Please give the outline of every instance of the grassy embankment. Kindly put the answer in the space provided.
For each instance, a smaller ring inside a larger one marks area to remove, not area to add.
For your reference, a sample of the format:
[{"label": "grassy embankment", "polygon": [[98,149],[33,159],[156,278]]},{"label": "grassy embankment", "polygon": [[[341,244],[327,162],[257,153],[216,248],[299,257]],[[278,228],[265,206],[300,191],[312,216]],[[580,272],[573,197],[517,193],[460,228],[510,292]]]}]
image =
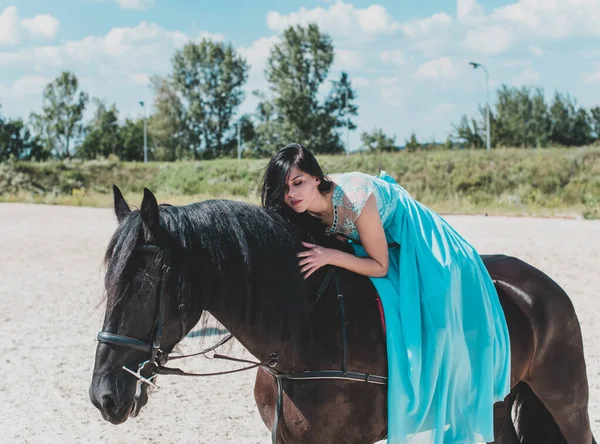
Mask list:
[{"label": "grassy embankment", "polygon": [[[382,154],[355,154],[348,156],[319,156],[319,160],[328,172],[359,171],[376,174],[383,168],[416,198],[441,213],[554,216],[600,218],[600,146],[571,149],[495,149],[490,152],[469,150]],[[11,162],[0,164],[0,201],[105,207],[112,204],[111,184],[117,184],[130,204],[139,205],[143,187],[147,187],[155,193],[159,201],[174,204],[184,204],[215,197],[241,200],[258,203],[260,178],[267,159],[251,160],[222,159],[213,161],[162,163],[130,163],[107,160],[89,161],[55,161],[43,163]]]}]

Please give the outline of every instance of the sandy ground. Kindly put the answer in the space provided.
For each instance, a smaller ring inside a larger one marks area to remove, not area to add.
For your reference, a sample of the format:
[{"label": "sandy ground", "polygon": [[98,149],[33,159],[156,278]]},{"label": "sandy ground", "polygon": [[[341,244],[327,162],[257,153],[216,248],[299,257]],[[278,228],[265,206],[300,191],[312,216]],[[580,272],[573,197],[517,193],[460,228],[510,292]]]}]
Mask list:
[{"label": "sandy ground", "polygon": [[[255,372],[204,379],[165,377],[160,378],[161,390],[153,394],[138,418],[116,427],[104,421],[88,399],[88,391],[94,360],[96,334],[101,325],[104,306],[97,307],[102,297],[102,259],[105,247],[116,225],[112,210],[13,204],[0,204],[0,371],[0,436],[3,442],[67,442],[270,443],[268,432],[260,420],[252,395]],[[515,255],[542,269],[557,281],[572,298],[582,326],[590,386],[590,413],[596,437],[600,437],[600,222],[577,220],[454,216],[446,218],[483,253],[503,253]],[[213,371],[236,367],[232,364],[197,359],[185,365],[196,371]],[[183,351],[199,350],[204,344],[187,338]],[[231,352],[241,353],[239,345]]]}]

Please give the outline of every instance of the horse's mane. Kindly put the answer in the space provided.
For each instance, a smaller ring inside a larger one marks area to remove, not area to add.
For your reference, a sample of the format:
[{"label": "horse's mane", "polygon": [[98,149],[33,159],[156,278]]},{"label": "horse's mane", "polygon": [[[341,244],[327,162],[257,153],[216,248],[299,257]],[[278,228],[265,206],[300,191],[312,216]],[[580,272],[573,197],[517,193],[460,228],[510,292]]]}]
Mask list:
[{"label": "horse's mane", "polygon": [[[231,299],[220,297],[227,293],[236,294],[242,321],[264,326],[265,334],[287,337],[296,330],[298,323],[306,322],[312,295],[299,271],[296,254],[301,247],[302,230],[273,211],[242,202],[222,200],[211,200],[185,206],[159,206],[160,223],[172,252],[172,280],[177,289],[178,303],[190,309],[201,296],[205,308],[222,309]],[[147,241],[149,234],[145,231],[140,212],[134,211],[120,223],[109,244],[105,255],[108,308],[113,307],[128,294],[135,270],[133,263],[135,247]],[[202,295],[191,294],[192,288],[201,288]]]}]

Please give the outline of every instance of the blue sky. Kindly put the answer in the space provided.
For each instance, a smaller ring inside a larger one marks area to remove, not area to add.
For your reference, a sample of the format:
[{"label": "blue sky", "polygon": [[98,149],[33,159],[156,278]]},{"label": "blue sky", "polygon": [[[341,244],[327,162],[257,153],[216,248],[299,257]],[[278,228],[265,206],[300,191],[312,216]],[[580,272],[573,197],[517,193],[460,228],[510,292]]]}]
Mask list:
[{"label": "blue sky", "polygon": [[544,88],[548,97],[556,90],[569,93],[585,108],[600,104],[600,0],[531,0],[383,1],[379,2],[315,0],[257,1],[96,0],[10,1],[0,0],[0,113],[7,116],[27,118],[32,111],[40,111],[42,88],[63,70],[71,70],[79,77],[82,87],[92,96],[117,105],[122,118],[141,116],[138,100],[153,101],[147,78],[169,73],[172,53],[187,41],[209,38],[231,42],[247,59],[251,66],[247,99],[240,112],[253,112],[257,102],[249,93],[253,89],[269,90],[262,73],[270,49],[284,28],[292,24],[316,23],[333,38],[337,56],[329,76],[333,81],[341,71],[347,71],[358,93],[358,130],[351,133],[351,150],[358,146],[360,132],[379,127],[402,143],[414,130],[421,141],[444,140],[462,114],[474,114],[478,103],[485,100],[485,74],[480,70],[474,71],[467,63],[472,60],[482,63],[488,68],[492,91],[502,84],[539,86]]}]

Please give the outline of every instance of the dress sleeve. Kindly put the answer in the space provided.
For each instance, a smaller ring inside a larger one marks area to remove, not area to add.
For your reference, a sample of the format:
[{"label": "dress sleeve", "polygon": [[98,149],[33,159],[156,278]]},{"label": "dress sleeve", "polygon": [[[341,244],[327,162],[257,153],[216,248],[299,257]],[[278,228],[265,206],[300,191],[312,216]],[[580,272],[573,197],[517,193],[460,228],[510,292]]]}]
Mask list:
[{"label": "dress sleeve", "polygon": [[334,195],[334,203],[337,213],[337,225],[334,230],[352,238],[358,239],[358,233],[355,224],[368,200],[374,193],[374,186],[373,181],[370,176],[360,173],[344,173],[338,179],[339,186],[337,195]]}]

